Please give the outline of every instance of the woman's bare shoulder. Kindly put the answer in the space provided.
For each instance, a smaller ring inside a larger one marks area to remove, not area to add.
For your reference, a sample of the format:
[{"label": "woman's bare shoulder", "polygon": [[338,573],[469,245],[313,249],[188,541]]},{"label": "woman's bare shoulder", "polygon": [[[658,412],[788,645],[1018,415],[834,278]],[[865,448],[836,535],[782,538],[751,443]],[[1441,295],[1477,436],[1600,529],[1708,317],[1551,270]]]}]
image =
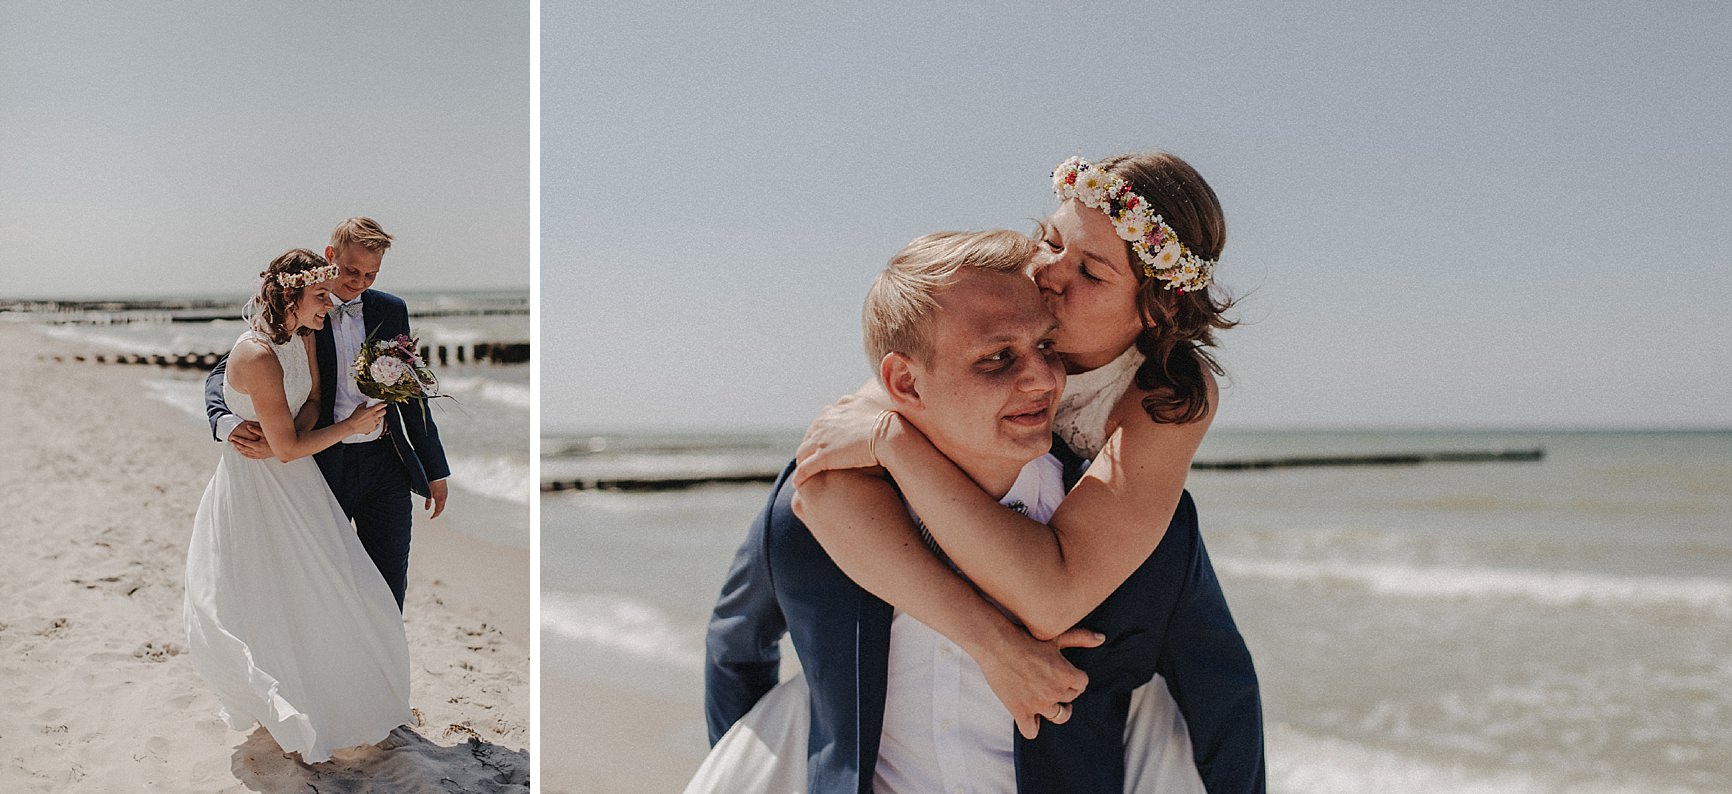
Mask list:
[{"label": "woman's bare shoulder", "polygon": [[1122,429],[1134,435],[1166,436],[1172,431],[1201,434],[1210,426],[1217,410],[1219,401],[1218,385],[1214,374],[1205,368],[1202,373],[1207,387],[1207,408],[1201,415],[1189,422],[1181,423],[1157,422],[1151,417],[1145,404],[1147,398],[1158,395],[1162,389],[1142,389],[1132,382],[1118,400],[1109,415],[1106,431],[1109,436]]},{"label": "woman's bare shoulder", "polygon": [[232,380],[238,380],[243,383],[254,377],[272,375],[281,376],[281,365],[273,349],[265,341],[254,338],[245,338],[238,341],[232,349],[226,366]]}]

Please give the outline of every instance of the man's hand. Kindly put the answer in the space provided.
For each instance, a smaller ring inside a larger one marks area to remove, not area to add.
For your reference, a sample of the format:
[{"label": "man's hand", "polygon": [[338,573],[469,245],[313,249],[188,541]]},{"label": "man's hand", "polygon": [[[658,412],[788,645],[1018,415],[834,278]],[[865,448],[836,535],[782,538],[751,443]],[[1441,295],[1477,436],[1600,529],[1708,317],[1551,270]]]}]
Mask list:
[{"label": "man's hand", "polygon": [[443,512],[448,495],[448,484],[446,480],[441,479],[429,482],[429,496],[424,503],[424,508],[432,511],[429,518],[436,518]]},{"label": "man's hand", "polygon": [[1104,636],[1085,629],[1072,629],[1047,642],[1037,641],[1019,628],[1000,652],[979,655],[977,659],[990,687],[1011,713],[1021,734],[1028,739],[1036,738],[1042,717],[1056,724],[1067,722],[1071,715],[1070,703],[1086,689],[1089,676],[1073,666],[1059,652],[1062,648],[1098,646],[1105,641]]},{"label": "man's hand", "polygon": [[228,442],[245,457],[253,459],[262,459],[274,457],[274,453],[263,433],[260,425],[255,421],[244,421],[229,434]]}]

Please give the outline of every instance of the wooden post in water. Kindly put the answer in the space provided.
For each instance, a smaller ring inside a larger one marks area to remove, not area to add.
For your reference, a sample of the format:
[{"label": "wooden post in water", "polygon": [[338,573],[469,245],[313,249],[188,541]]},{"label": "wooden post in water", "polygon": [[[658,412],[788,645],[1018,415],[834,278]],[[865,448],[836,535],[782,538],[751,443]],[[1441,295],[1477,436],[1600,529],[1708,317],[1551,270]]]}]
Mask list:
[{"label": "wooden post in water", "polygon": [[[1431,463],[1538,462],[1544,459],[1543,448],[1512,450],[1491,450],[1295,457],[1192,462],[1192,470],[1255,471],[1280,468],[1383,465],[1415,465]],[[687,489],[704,485],[773,483],[779,475],[779,470],[683,476],[656,476],[542,481],[542,492],[591,491],[645,492]]]}]

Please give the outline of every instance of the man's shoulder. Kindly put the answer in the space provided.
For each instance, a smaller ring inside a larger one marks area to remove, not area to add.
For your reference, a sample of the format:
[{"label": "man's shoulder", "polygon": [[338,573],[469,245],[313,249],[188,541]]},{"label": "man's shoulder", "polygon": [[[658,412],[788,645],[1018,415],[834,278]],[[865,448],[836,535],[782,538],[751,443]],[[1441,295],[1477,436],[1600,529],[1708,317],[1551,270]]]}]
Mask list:
[{"label": "man's shoulder", "polygon": [[765,540],[773,542],[778,538],[793,534],[809,535],[810,531],[793,511],[792,501],[796,491],[792,476],[792,462],[776,481],[766,507],[765,526]]},{"label": "man's shoulder", "polygon": [[795,563],[808,568],[815,563],[832,564],[828,555],[811,531],[795,513],[792,504],[796,491],[792,476],[792,462],[775,484],[763,516],[761,541],[765,552],[772,559],[787,563]]},{"label": "man's shoulder", "polygon": [[401,298],[395,295],[375,289],[368,289],[365,294],[365,299],[376,304],[406,311],[406,302]]}]

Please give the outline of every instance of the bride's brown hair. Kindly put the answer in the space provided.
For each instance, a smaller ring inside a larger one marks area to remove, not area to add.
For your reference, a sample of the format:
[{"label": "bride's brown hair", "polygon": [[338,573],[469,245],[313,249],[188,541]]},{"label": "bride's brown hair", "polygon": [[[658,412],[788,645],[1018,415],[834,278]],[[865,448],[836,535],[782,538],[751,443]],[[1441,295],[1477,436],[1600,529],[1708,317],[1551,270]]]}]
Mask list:
[{"label": "bride's brown hair", "polygon": [[249,300],[248,305],[254,327],[268,336],[274,344],[285,344],[292,336],[311,334],[313,329],[303,326],[292,334],[286,329],[291,308],[304,294],[306,287],[285,287],[278,280],[279,275],[297,274],[329,265],[322,256],[307,249],[292,249],[276,257],[260,275],[263,280],[259,293]]},{"label": "bride's brown hair", "polygon": [[[1137,302],[1144,329],[1133,342],[1146,359],[1136,372],[1136,386],[1148,393],[1141,405],[1155,422],[1181,424],[1198,420],[1209,413],[1208,381],[1204,369],[1221,376],[1225,372],[1208,350],[1215,345],[1215,331],[1233,327],[1238,323],[1224,316],[1235,301],[1214,285],[1202,290],[1183,292],[1143,273],[1137,253],[1126,243],[1126,253],[1138,279]],[[1227,237],[1224,216],[1216,194],[1193,167],[1175,155],[1159,151],[1108,157],[1096,165],[1128,182],[1194,254],[1205,259],[1218,260]]]}]

